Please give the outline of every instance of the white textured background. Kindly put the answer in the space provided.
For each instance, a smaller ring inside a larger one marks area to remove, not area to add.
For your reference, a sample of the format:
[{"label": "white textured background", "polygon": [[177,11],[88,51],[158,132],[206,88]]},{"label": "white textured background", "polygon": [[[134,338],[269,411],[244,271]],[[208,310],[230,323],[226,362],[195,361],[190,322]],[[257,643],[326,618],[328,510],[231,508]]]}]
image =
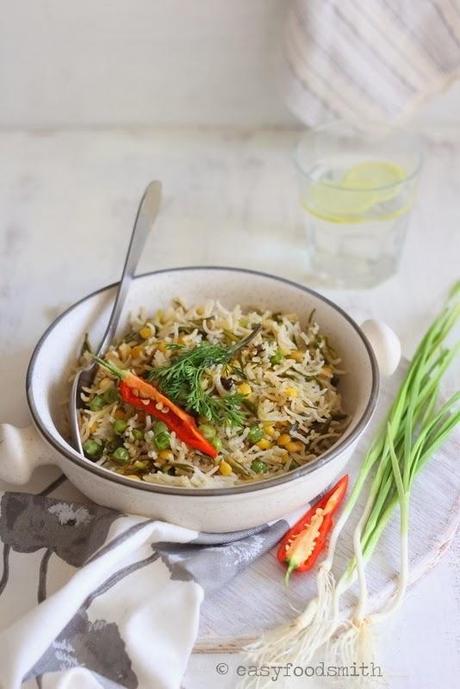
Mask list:
[{"label": "white textured background", "polygon": [[[290,126],[294,121],[279,100],[273,69],[288,0],[77,0],[0,0],[0,127],[22,127],[170,125]],[[460,86],[423,110],[422,122],[444,126],[456,125],[460,113]]]}]

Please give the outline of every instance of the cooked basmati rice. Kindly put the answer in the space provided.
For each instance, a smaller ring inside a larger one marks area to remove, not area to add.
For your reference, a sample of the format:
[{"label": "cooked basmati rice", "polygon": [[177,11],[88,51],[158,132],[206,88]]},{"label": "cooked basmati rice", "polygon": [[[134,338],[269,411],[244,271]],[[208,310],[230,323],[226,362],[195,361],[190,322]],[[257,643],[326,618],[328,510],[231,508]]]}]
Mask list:
[{"label": "cooked basmati rice", "polygon": [[[260,323],[261,331],[249,345],[238,352],[232,365],[214,365],[205,370],[204,385],[210,394],[220,396],[236,391],[243,381],[251,387],[244,401],[245,420],[243,426],[222,425],[214,428],[215,443],[220,449],[216,460],[189,448],[171,432],[168,447],[161,452],[155,444],[155,419],[115,397],[116,380],[100,368],[91,387],[83,390],[82,399],[85,404],[80,413],[80,429],[82,441],[95,440],[102,451],[97,463],[113,471],[136,480],[187,487],[217,487],[264,479],[289,471],[311,461],[335,444],[348,424],[337,388],[341,372],[339,357],[320,330],[312,315],[306,327],[302,328],[296,314],[284,314],[254,309],[243,310],[239,305],[229,310],[215,300],[188,309],[183,300],[175,299],[167,310],[157,312],[149,319],[143,310],[131,321],[129,333],[106,353],[105,358],[123,369],[128,369],[141,376],[174,360],[178,350],[170,345],[181,345],[180,352],[191,349],[203,342],[228,345],[245,337]],[[122,466],[113,459],[117,447],[125,447],[130,456]],[[110,390],[114,395],[102,408],[92,411],[89,406],[96,396],[110,399]],[[261,441],[253,443],[248,437],[253,428],[260,428]],[[126,423],[125,431],[118,435],[113,430],[117,419]],[[209,425],[208,419],[197,419],[198,423]]]}]

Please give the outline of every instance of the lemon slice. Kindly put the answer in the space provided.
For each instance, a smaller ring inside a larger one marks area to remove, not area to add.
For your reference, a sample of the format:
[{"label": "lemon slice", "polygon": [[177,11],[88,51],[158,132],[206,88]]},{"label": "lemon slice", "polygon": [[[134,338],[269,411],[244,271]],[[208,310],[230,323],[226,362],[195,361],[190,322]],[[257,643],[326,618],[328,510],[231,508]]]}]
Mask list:
[{"label": "lemon slice", "polygon": [[337,223],[351,223],[362,222],[366,220],[366,216],[373,207],[391,200],[399,194],[401,188],[397,186],[407,178],[406,171],[398,164],[388,161],[364,161],[349,168],[343,175],[338,186],[331,186],[326,183],[319,181],[311,186],[304,201],[305,209],[320,218]]},{"label": "lemon slice", "polygon": [[344,175],[341,182],[341,186],[348,189],[373,190],[380,192],[383,187],[388,187],[401,183],[407,176],[405,170],[397,164],[387,161],[366,161],[357,164],[350,168]]},{"label": "lemon slice", "polygon": [[367,191],[361,192],[358,190],[352,190],[329,186],[320,182],[318,182],[311,186],[306,197],[303,202],[305,209],[314,215],[322,219],[337,223],[361,222],[367,211],[375,204],[375,198],[374,194]]}]

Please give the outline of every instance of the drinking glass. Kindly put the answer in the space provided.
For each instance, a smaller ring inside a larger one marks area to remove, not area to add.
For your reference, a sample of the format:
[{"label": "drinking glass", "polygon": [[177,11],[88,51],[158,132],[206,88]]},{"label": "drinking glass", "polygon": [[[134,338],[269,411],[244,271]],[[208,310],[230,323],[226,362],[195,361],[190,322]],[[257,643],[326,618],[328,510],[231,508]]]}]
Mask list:
[{"label": "drinking glass", "polygon": [[300,141],[296,154],[302,211],[306,230],[311,272],[324,284],[333,287],[370,287],[383,281],[397,271],[411,211],[415,199],[422,158],[419,138],[406,131],[381,125],[367,125],[357,128],[342,122],[334,122],[308,131]]}]

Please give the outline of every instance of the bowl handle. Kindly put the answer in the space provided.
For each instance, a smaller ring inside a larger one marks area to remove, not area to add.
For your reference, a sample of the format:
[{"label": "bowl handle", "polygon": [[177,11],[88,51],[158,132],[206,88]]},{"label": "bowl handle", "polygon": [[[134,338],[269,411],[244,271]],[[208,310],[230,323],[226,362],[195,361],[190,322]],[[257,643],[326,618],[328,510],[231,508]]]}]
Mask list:
[{"label": "bowl handle", "polygon": [[370,319],[362,323],[361,328],[370,342],[376,358],[381,375],[387,377],[391,376],[396,370],[399,364],[401,357],[401,344],[399,339],[392,329],[382,321]]},{"label": "bowl handle", "polygon": [[39,466],[54,463],[49,449],[44,443],[33,425],[21,428],[9,424],[0,424],[0,480],[16,485],[22,485],[28,482],[35,468]]}]

